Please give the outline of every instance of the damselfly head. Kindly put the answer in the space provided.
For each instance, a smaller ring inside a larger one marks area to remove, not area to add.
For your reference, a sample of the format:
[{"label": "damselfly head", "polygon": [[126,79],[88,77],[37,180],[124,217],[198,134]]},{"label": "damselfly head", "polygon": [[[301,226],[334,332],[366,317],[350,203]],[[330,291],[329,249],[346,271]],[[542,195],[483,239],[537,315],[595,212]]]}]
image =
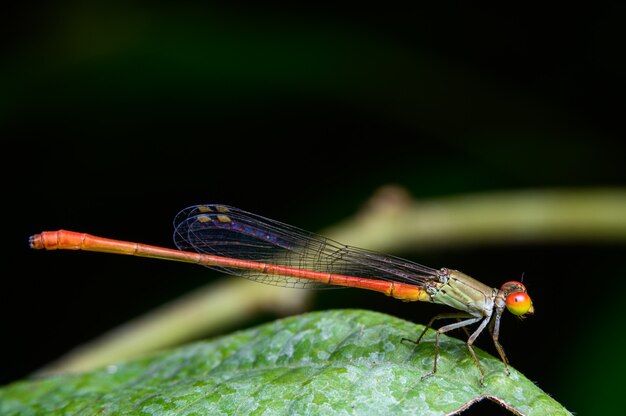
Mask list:
[{"label": "damselfly head", "polygon": [[503,283],[501,290],[505,296],[505,302],[507,310],[511,313],[522,318],[528,315],[534,314],[534,309],[532,301],[530,297],[526,292],[525,286],[521,282],[513,281]]},{"label": "damselfly head", "polygon": [[506,293],[507,295],[514,292],[526,292],[526,288],[523,284],[523,283],[516,281],[510,281],[503,284],[500,289],[502,291]]}]

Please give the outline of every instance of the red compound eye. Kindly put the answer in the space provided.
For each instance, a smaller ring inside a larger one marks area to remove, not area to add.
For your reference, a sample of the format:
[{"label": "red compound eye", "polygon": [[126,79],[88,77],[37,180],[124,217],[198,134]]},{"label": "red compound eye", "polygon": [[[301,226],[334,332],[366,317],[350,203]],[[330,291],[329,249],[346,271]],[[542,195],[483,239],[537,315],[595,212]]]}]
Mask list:
[{"label": "red compound eye", "polygon": [[530,298],[527,293],[523,292],[516,292],[507,296],[506,301],[506,308],[513,314],[518,316],[526,314],[530,310],[532,306],[532,302]]}]

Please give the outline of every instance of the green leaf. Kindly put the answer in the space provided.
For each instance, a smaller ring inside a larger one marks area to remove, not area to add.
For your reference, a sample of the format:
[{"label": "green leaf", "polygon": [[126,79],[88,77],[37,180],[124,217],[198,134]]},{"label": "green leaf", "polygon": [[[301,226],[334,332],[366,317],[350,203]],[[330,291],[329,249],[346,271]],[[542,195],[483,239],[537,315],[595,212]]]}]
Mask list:
[{"label": "green leaf", "polygon": [[43,379],[18,382],[0,389],[0,415],[68,414],[103,415],[131,414],[136,415],[209,415],[227,414],[265,415],[322,414],[431,415],[454,414],[485,398],[496,401],[516,414],[531,415],[566,415],[570,413],[513,368],[507,377],[501,361],[476,348],[476,352],[485,371],[485,386],[480,386],[478,371],[463,341],[442,335],[438,371],[433,377],[421,378],[433,368],[433,332],[429,333],[418,347],[400,340],[404,337],[414,337],[423,327],[387,315],[361,310],[339,310],[306,314],[281,320],[210,341],[197,343],[144,358],[81,374],[56,376]]}]

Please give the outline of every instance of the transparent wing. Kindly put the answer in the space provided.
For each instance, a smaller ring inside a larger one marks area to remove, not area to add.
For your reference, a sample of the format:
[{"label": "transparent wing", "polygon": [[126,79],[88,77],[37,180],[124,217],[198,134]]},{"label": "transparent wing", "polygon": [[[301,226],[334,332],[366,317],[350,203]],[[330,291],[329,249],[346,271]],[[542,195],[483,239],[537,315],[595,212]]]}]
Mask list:
[{"label": "transparent wing", "polygon": [[[181,250],[215,255],[335,274],[400,282],[421,286],[427,281],[436,278],[437,270],[403,259],[345,245],[311,232],[232,207],[223,205],[197,205],[186,208],[178,213],[174,221],[174,240],[177,247]],[[330,287],[322,283],[298,278],[265,274],[253,271],[216,266],[206,266],[213,269],[269,284],[288,287],[313,288]]]}]

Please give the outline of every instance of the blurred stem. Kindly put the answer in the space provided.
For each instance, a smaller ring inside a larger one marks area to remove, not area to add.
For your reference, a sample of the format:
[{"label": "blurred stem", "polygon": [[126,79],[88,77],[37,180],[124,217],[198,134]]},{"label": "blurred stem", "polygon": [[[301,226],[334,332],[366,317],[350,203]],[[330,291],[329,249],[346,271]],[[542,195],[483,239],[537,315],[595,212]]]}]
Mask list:
[{"label": "blurred stem", "polygon": [[38,371],[38,375],[69,372],[80,372],[143,355],[149,352],[180,344],[207,334],[214,333],[235,326],[253,318],[263,312],[284,315],[304,311],[311,292],[258,284],[249,280],[234,278],[207,285],[128,322],[73,350]]},{"label": "blurred stem", "polygon": [[411,200],[401,188],[385,187],[370,202],[370,208],[338,225],[329,229],[327,235],[335,237],[344,243],[386,252],[403,252],[465,245],[562,242],[626,242],[626,190],[619,188],[509,191],[448,197],[428,200]]},{"label": "blurred stem", "polygon": [[[439,249],[456,245],[562,242],[626,242],[626,189],[535,190],[512,192],[500,192],[441,198],[415,202],[401,187],[389,186],[378,191],[358,214],[340,224],[324,230],[323,234],[344,243],[384,252],[405,252],[417,249]],[[197,290],[175,301],[130,322],[73,351],[40,371],[44,373],[83,371],[182,343],[252,319],[261,311],[283,314],[304,310],[311,292],[263,285],[240,279],[230,279]]]}]

